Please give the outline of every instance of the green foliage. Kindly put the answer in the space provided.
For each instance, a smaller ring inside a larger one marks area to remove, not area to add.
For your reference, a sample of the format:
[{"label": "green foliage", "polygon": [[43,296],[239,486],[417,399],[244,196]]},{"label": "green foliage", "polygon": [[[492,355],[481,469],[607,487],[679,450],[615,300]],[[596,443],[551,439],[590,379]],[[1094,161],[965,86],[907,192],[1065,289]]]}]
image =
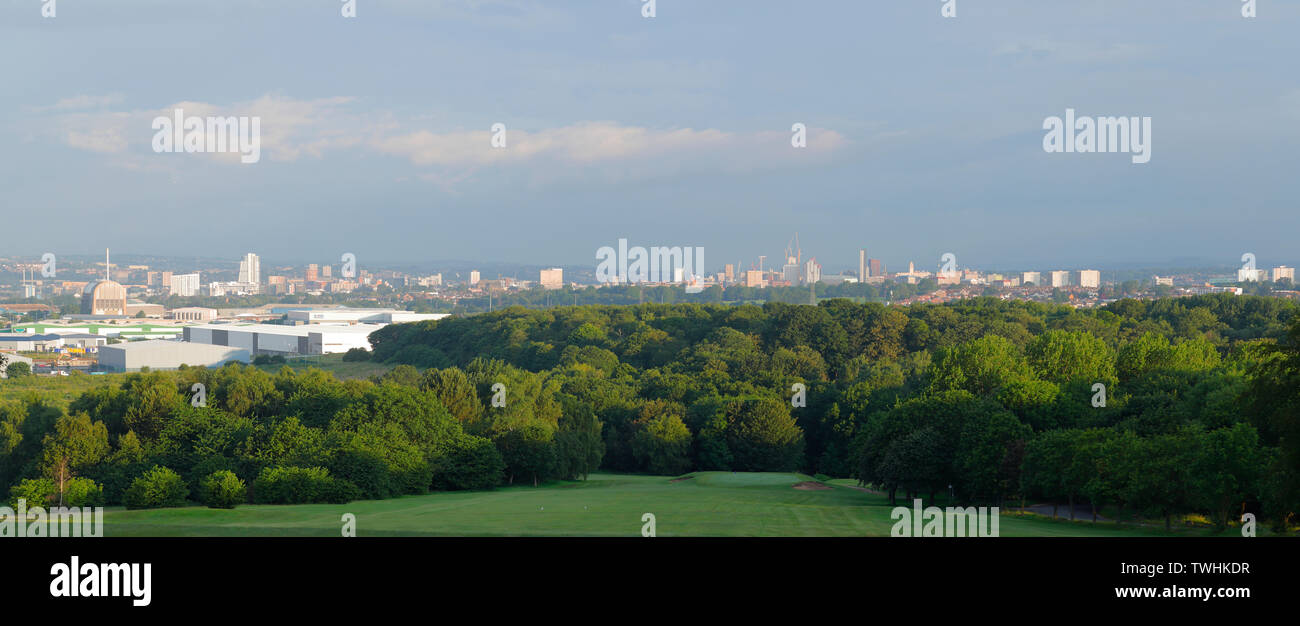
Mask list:
[{"label": "green foliage", "polygon": [[[268,491],[278,501],[392,497],[435,489],[487,489],[502,483],[582,479],[597,469],[675,474],[693,470],[777,470],[856,478],[907,495],[949,492],[961,501],[998,502],[1013,496],[1120,508],[1150,515],[1204,514],[1222,525],[1255,499],[1277,525],[1300,510],[1300,342],[1295,303],[1273,298],[1219,296],[1118,301],[1098,309],[982,298],[942,305],[890,306],[829,298],[807,307],[807,291],[728,289],[725,297],[751,299],[761,305],[717,305],[722,294],[681,296],[692,303],[526,309],[512,306],[491,313],[385,327],[371,336],[372,353],[353,352],[343,360],[370,359],[364,379],[342,381],[322,370],[281,368],[274,372],[242,365],[96,377],[96,385],[39,389],[20,379],[0,383],[0,486],[17,487],[25,479],[61,483],[64,500],[81,477],[101,485],[105,502],[123,502],[135,479],[156,465],[173,469],[200,498],[208,475],[230,471],[256,494],[265,471]],[[600,290],[599,298],[670,299],[667,290],[637,286]],[[885,287],[853,285],[818,289],[819,299],[838,294],[885,299]],[[192,384],[207,385],[208,408],[189,405]],[[793,384],[806,388],[806,406],[791,406]],[[1106,385],[1106,406],[1092,406],[1095,383]],[[1151,459],[1153,454],[1172,454],[1181,467]],[[894,300],[918,287],[892,285]],[[328,480],[301,474],[322,467]],[[25,487],[44,499],[43,483]],[[492,401],[503,384],[505,405]]]},{"label": "green foliage", "polygon": [[19,499],[25,499],[28,510],[38,505],[47,508],[58,506],[60,502],[67,507],[92,507],[105,505],[103,487],[93,480],[83,477],[74,477],[64,482],[62,496],[60,500],[59,485],[55,480],[48,478],[24,479],[10,489],[9,506],[16,508]]},{"label": "green foliage", "polygon": [[803,434],[790,414],[788,404],[772,398],[751,399],[728,402],[725,409],[727,422],[726,435],[727,446],[732,456],[732,469],[747,471],[778,471],[796,469],[802,461],[803,445]]},{"label": "green foliage", "polygon": [[462,434],[456,438],[446,453],[435,459],[433,466],[433,488],[443,490],[482,490],[493,489],[501,484],[506,466],[501,454],[494,443],[485,438],[467,434]]},{"label": "green foliage", "polygon": [[231,509],[247,501],[246,484],[232,472],[227,470],[210,473],[202,480],[199,492],[203,503],[210,508],[218,508]]},{"label": "green foliage", "polygon": [[265,504],[346,503],[361,497],[360,491],[356,485],[348,481],[331,477],[327,469],[320,467],[267,467],[262,470],[253,485],[253,497],[255,502]]},{"label": "green foliage", "polygon": [[185,482],[179,474],[168,468],[156,465],[131,482],[123,497],[124,504],[130,509],[173,507],[183,506],[189,493]]}]

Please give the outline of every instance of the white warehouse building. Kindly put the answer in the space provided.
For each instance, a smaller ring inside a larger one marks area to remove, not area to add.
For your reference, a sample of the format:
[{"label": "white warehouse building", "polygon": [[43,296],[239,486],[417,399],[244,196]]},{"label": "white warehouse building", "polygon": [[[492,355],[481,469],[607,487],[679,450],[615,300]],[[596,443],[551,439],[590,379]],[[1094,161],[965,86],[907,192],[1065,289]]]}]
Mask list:
[{"label": "white warehouse building", "polygon": [[229,361],[249,362],[251,357],[249,350],[233,347],[190,343],[172,340],[145,340],[103,346],[98,349],[99,366],[116,371],[137,371],[144,367],[152,369],[176,369],[182,365],[212,367],[218,367]]},{"label": "white warehouse building", "polygon": [[305,309],[288,311],[286,315],[289,322],[294,323],[328,324],[333,323],[364,323],[385,324],[413,322],[442,319],[450,314],[425,314],[393,309],[369,308],[325,308],[323,309]]},{"label": "white warehouse building", "polygon": [[318,355],[344,352],[353,348],[370,349],[368,335],[383,326],[374,324],[330,325],[222,324],[206,324],[186,327],[184,331],[184,340],[188,342],[245,349],[252,355],[266,354],[279,355]]}]

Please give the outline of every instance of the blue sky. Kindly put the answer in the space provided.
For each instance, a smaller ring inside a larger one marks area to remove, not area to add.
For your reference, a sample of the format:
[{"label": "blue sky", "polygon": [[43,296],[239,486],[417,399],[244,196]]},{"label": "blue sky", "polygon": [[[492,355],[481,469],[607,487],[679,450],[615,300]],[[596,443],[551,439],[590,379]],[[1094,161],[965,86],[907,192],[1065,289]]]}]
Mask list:
[{"label": "blue sky", "polygon": [[[358,18],[343,19],[338,0],[57,1],[57,18],[41,18],[42,0],[0,0],[0,211],[0,249],[12,254],[125,252],[234,257],[252,249],[269,262],[324,261],[352,251],[365,263],[455,259],[594,266],[596,249],[626,237],[635,245],[703,245],[708,266],[778,257],[796,230],[805,253],[829,268],[856,266],[858,247],[897,269],[911,260],[928,269],[951,251],[961,266],[1037,269],[1194,261],[1233,266],[1245,251],[1265,265],[1297,262],[1297,140],[1300,136],[1300,3],[1260,0],[1255,20],[1240,17],[1240,0],[958,0],[955,20],[940,17],[941,0],[816,1],[658,0],[656,18],[641,17],[641,0],[357,0]],[[177,107],[198,114],[262,117],[262,160],[249,166],[216,155],[155,154],[150,120]],[[1043,120],[1069,109],[1091,116],[1151,116],[1152,160],[1140,166],[1121,154],[1049,154],[1042,151]],[[791,124],[809,127],[808,148],[790,147]],[[489,127],[506,124],[507,148],[489,148]]]}]

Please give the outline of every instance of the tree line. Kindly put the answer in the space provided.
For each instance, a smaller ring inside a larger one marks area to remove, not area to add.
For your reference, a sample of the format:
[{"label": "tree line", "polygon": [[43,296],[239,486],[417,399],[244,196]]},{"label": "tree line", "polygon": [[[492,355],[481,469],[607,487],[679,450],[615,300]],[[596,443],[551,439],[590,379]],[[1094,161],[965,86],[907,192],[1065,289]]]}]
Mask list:
[{"label": "tree line", "polygon": [[[318,370],[266,372],[245,366],[133,374],[75,399],[65,411],[33,401],[0,402],[0,482],[34,499],[94,497],[131,506],[194,500],[212,503],[330,501],[580,478],[597,469],[675,475],[695,470],[788,471],[856,478],[896,496],[949,496],[963,502],[1002,503],[1011,499],[1103,507],[1164,519],[1195,512],[1226,526],[1245,506],[1286,527],[1300,507],[1297,401],[1300,335],[1295,303],[1277,299],[1215,295],[1154,301],[1122,300],[1096,310],[983,298],[951,304],[896,307],[833,298],[815,306],[686,304],[502,309],[497,312],[385,327],[371,335],[373,351],[348,354],[396,366],[371,380],[339,380]],[[207,406],[192,406],[193,384],[205,385]]]}]

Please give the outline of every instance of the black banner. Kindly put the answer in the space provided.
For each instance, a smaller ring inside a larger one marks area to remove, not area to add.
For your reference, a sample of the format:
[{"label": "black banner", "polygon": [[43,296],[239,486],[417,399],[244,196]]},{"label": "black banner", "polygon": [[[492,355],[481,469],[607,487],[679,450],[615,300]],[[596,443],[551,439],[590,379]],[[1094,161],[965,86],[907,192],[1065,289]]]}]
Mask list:
[{"label": "black banner", "polygon": [[[580,592],[570,603],[581,603],[585,597],[634,600],[649,593],[660,600],[645,603],[643,611],[671,613],[676,594],[769,601],[783,593],[791,599],[880,599],[885,607],[941,602],[950,607],[1108,605],[1194,611],[1281,605],[1294,595],[1295,542],[1282,539],[869,538],[859,539],[686,539],[664,538],[587,539],[364,538],[188,539],[9,539],[2,543],[7,583],[0,594],[6,605],[53,610],[123,611],[131,615],[166,614],[203,607],[264,606],[270,613],[325,614],[372,609],[377,601],[397,607],[427,599],[496,607],[506,598],[522,609],[530,598],[552,605],[554,598]],[[99,584],[99,597],[85,597],[82,591],[95,592],[96,584],[131,571],[117,564],[136,564],[134,585]]]}]

